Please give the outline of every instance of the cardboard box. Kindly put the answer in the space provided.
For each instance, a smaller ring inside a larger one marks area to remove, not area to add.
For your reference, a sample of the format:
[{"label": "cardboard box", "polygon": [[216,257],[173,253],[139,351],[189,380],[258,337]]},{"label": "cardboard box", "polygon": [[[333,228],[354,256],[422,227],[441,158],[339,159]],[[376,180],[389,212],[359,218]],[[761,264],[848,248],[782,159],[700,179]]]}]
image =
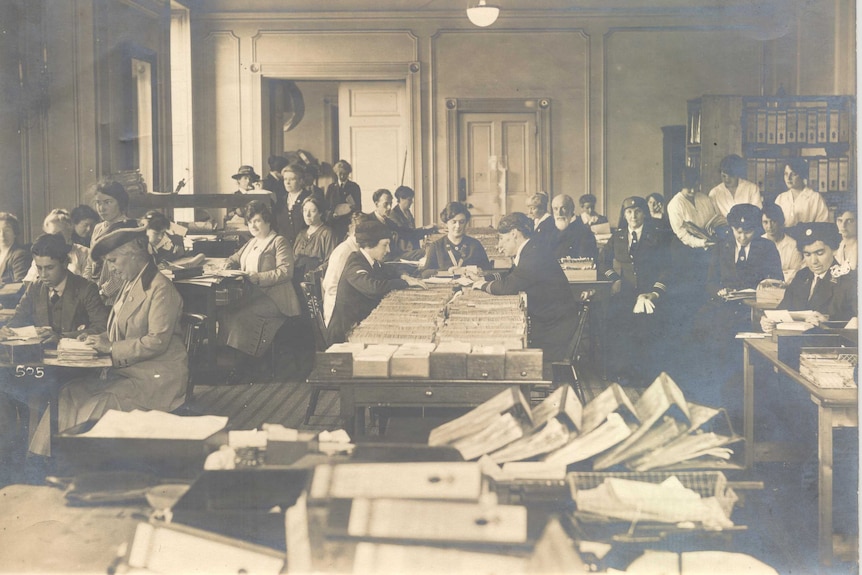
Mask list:
[{"label": "cardboard box", "polygon": [[437,380],[464,380],[467,376],[467,356],[471,350],[471,344],[467,342],[453,341],[445,341],[438,344],[436,348],[430,355],[430,378]]},{"label": "cardboard box", "polygon": [[389,363],[392,356],[398,348],[398,345],[384,344],[372,344],[360,352],[353,355],[353,377],[362,378],[389,378]]},{"label": "cardboard box", "polygon": [[227,442],[227,432],[223,430],[204,440],[81,437],[80,434],[87,432],[95,425],[96,421],[88,421],[55,436],[52,442],[52,453],[56,458],[58,475],[76,475],[83,472],[110,471],[124,470],[141,472],[164,478],[186,479],[197,477],[208,455]]},{"label": "cardboard box", "polygon": [[310,378],[315,379],[348,379],[353,377],[353,355],[364,350],[365,345],[361,343],[340,343],[331,345],[325,352],[317,352],[315,356],[315,366]]},{"label": "cardboard box", "polygon": [[516,380],[520,379],[529,380],[541,380],[543,372],[543,353],[541,349],[533,349],[511,350],[506,350],[505,369],[505,379],[510,380]]},{"label": "cardboard box", "polygon": [[301,493],[309,483],[312,471],[307,469],[243,469],[236,470],[205,471],[194,483],[189,490],[172,508],[173,522],[203,529],[280,550],[285,550],[285,510],[294,504]]},{"label": "cardboard box", "polygon": [[436,345],[432,343],[408,343],[401,345],[393,355],[390,361],[390,371],[391,377],[420,378],[430,378],[430,354],[435,349]]},{"label": "cardboard box", "polygon": [[467,379],[484,380],[503,380],[505,377],[505,369],[506,347],[499,345],[492,345],[488,346],[474,346],[467,358]]},{"label": "cardboard box", "polygon": [[799,370],[799,361],[800,351],[802,347],[855,347],[855,344],[837,334],[804,332],[806,333],[790,332],[783,334],[779,332],[777,336],[777,356],[779,360],[795,370]]},{"label": "cardboard box", "polygon": [[7,341],[0,343],[0,347],[3,351],[5,356],[10,364],[15,365],[24,365],[41,363],[43,359],[41,340],[37,340],[29,339],[31,340]]}]

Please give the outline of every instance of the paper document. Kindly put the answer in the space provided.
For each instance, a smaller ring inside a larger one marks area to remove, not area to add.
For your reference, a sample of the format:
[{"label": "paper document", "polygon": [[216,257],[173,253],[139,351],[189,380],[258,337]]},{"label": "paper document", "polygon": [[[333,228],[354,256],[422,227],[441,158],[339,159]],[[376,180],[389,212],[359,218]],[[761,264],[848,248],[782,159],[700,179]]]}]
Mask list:
[{"label": "paper document", "polygon": [[19,340],[38,339],[39,337],[37,332],[36,327],[31,325],[17,328],[9,328],[15,335],[6,338],[7,341]]},{"label": "paper document", "polygon": [[96,424],[91,430],[80,435],[84,437],[119,438],[172,439],[203,440],[224,428],[228,421],[228,417],[216,416],[179,416],[159,411],[146,411],[136,410],[129,412],[109,410]]}]

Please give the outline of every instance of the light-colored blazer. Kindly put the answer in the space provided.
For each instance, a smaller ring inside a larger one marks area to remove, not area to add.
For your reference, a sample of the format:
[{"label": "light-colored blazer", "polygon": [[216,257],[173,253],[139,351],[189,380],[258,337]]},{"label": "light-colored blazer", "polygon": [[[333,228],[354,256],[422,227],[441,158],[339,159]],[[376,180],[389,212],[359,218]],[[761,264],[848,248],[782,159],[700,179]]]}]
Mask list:
[{"label": "light-colored blazer", "polygon": [[122,392],[116,391],[124,405],[169,411],[179,406],[182,402],[188,377],[188,358],[182,339],[180,323],[183,305],[182,298],[170,280],[158,271],[154,264],[150,263],[130,288],[122,306],[112,310],[108,320],[108,333],[112,346],[112,358],[117,374],[129,380],[132,385],[124,385]]},{"label": "light-colored blazer", "polygon": [[[292,282],[294,271],[294,256],[292,248],[284,237],[275,234],[263,249],[258,260],[257,269],[250,269],[245,271],[259,273],[259,286],[276,304],[280,312],[286,316],[297,316],[301,314],[301,307],[296,290]],[[251,239],[228,259],[228,267],[234,269],[240,269],[243,255],[251,243]]]}]

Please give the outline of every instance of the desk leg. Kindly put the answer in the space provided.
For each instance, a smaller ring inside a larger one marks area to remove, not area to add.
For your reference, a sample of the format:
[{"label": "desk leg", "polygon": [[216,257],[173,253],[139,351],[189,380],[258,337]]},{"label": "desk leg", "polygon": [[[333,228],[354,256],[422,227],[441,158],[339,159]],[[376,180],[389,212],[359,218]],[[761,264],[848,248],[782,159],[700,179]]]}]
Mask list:
[{"label": "desk leg", "polygon": [[745,448],[745,469],[750,470],[753,468],[755,452],[754,425],[754,367],[751,361],[751,353],[750,346],[743,342],[744,394],[744,427],[743,431],[746,443]]},{"label": "desk leg", "polygon": [[818,490],[819,522],[819,555],[821,565],[828,566],[832,564],[833,549],[832,532],[833,496],[833,448],[832,409],[818,404],[818,459],[819,467]]},{"label": "desk leg", "polygon": [[355,395],[352,386],[348,385],[341,385],[339,388],[340,414],[340,419],[345,428],[353,434],[351,436],[354,440],[360,432],[364,433],[364,417],[358,417],[356,412]]}]

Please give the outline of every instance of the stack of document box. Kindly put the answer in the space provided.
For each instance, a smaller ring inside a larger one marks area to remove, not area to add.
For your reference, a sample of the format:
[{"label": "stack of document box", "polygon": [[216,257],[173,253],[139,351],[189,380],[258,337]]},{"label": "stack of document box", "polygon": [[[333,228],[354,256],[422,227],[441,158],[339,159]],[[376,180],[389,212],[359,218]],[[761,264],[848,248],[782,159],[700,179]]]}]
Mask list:
[{"label": "stack of document box", "polygon": [[800,374],[822,388],[830,389],[857,388],[857,375],[858,353],[856,348],[831,347],[833,348],[802,348],[800,355]]},{"label": "stack of document box", "polygon": [[583,281],[597,281],[597,271],[595,263],[592,258],[567,258],[560,259],[560,264],[567,278],[570,282]]},{"label": "stack of document box", "polygon": [[97,351],[91,346],[82,341],[70,338],[63,338],[58,342],[57,351],[58,360],[69,362],[84,361],[95,359],[97,356]]}]

